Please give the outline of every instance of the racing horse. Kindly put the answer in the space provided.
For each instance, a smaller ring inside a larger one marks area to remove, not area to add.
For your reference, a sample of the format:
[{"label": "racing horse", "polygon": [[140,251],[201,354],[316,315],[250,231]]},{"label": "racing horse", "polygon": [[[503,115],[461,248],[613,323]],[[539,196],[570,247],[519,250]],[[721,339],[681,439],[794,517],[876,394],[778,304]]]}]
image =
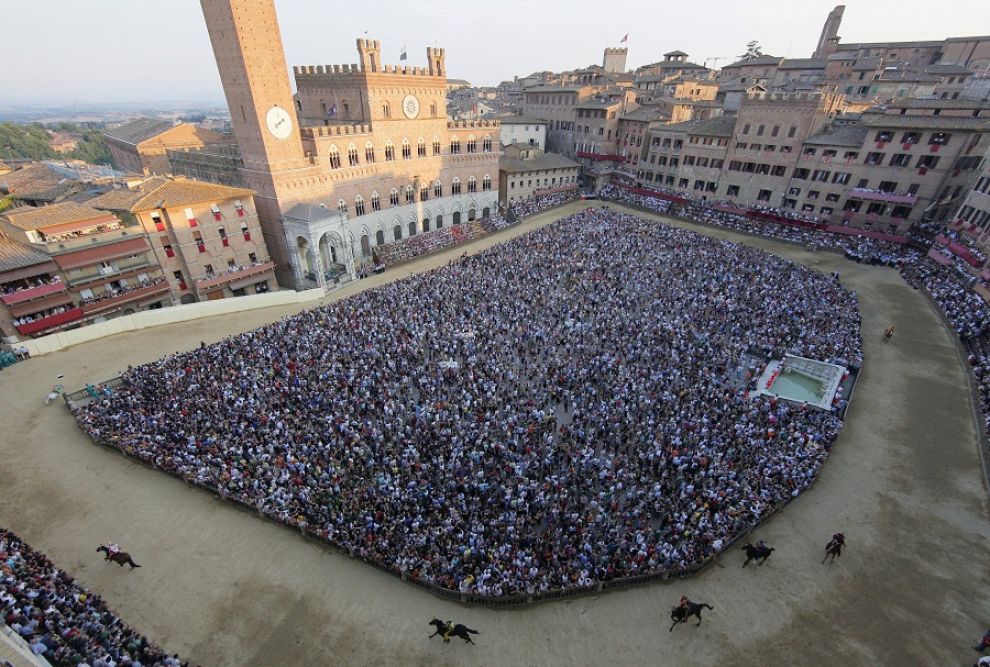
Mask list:
[{"label": "racing horse", "polygon": [[138,567],[142,567],[139,564],[135,563],[127,552],[119,552],[110,557],[108,547],[102,544],[98,547],[97,552],[101,552],[105,554],[105,559],[109,562],[114,562],[123,567],[125,564],[130,566],[131,570]]},{"label": "racing horse", "polygon": [[443,641],[449,644],[450,636],[459,637],[471,644],[475,644],[470,637],[470,634],[480,634],[475,630],[471,629],[462,624],[454,624],[451,622],[444,622],[439,619],[434,618],[429,624],[435,627],[435,632],[428,637],[431,638],[439,634],[443,635]]},{"label": "racing horse", "polygon": [[746,543],[742,548],[746,553],[747,557],[742,567],[746,567],[750,561],[755,559],[758,560],[758,565],[763,565],[775,549],[773,547],[769,547],[762,543],[762,541],[755,546],[750,543]]},{"label": "racing horse", "polygon": [[672,624],[669,631],[671,632],[676,625],[687,622],[690,617],[695,616],[699,619],[695,627],[700,626],[702,619],[702,613],[703,607],[713,611],[713,606],[706,603],[695,603],[685,598],[682,604],[672,608],[671,613]]},{"label": "racing horse", "polygon": [[883,342],[887,342],[891,339],[893,335],[895,330],[895,326],[891,325],[886,329],[884,330],[883,337]]},{"label": "racing horse", "polygon": [[841,556],[841,550],[844,545],[844,535],[841,533],[836,533],[828,543],[825,548],[825,557],[823,558],[822,565],[828,560],[830,556],[832,561]]}]

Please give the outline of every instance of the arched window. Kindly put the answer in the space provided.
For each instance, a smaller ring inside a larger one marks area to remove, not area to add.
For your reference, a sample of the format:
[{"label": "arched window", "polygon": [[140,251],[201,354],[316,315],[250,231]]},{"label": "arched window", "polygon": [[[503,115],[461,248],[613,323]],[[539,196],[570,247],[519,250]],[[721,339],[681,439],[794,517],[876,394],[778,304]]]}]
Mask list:
[{"label": "arched window", "polygon": [[348,148],[348,158],[350,166],[358,166],[359,162],[358,150],[354,144],[350,144]]},{"label": "arched window", "polygon": [[346,214],[348,211],[348,206],[345,200],[341,199],[338,201],[337,210],[340,212]]},{"label": "arched window", "polygon": [[427,201],[429,198],[429,186],[424,184],[420,189],[420,201]]},{"label": "arched window", "polygon": [[476,219],[476,209],[472,207],[472,208],[469,209],[468,214],[468,221],[472,221]]},{"label": "arched window", "polygon": [[460,153],[460,143],[459,138],[455,137],[450,140],[450,153],[455,155]]},{"label": "arched window", "polygon": [[396,225],[393,230],[393,236],[395,241],[398,241],[402,239],[402,230],[401,225]]},{"label": "arched window", "polygon": [[470,135],[467,142],[466,147],[466,153],[476,153],[477,145],[476,139],[474,135]]},{"label": "arched window", "polygon": [[355,199],[355,212],[356,216],[361,216],[365,214],[365,204],[364,199],[361,195],[357,195]]},{"label": "arched window", "polygon": [[410,221],[408,224],[408,236],[415,236],[417,233],[417,225],[416,221]]},{"label": "arched window", "polygon": [[403,159],[411,159],[411,145],[408,139],[403,139],[401,146],[402,154]]},{"label": "arched window", "polygon": [[373,211],[380,211],[381,207],[379,194],[376,191],[372,193],[371,200],[371,206]]},{"label": "arched window", "polygon": [[394,146],[392,140],[387,140],[385,147],[385,158],[386,162],[395,160]]},{"label": "arched window", "polygon": [[425,157],[427,156],[425,140],[421,137],[418,141],[417,150],[417,157]]},{"label": "arched window", "polygon": [[459,177],[455,177],[452,181],[451,186],[451,195],[461,195],[461,182]]},{"label": "arched window", "polygon": [[483,177],[482,186],[483,191],[491,191],[491,177],[487,174]]},{"label": "arched window", "polygon": [[393,188],[390,193],[390,203],[392,207],[399,206],[399,192],[397,189]]},{"label": "arched window", "polygon": [[488,153],[492,152],[492,141],[490,137],[486,136],[483,140],[483,152]]},{"label": "arched window", "polygon": [[437,117],[437,105],[434,101],[430,106],[430,112],[432,117]]},{"label": "arched window", "polygon": [[437,180],[434,184],[434,196],[437,198],[441,198],[443,195],[443,187],[441,181]]},{"label": "arched window", "polygon": [[385,242],[385,234],[383,230],[379,230],[376,234],[376,245],[383,245]]},{"label": "arched window", "polygon": [[382,113],[384,118],[390,118],[390,107],[387,101],[382,106]]},{"label": "arched window", "polygon": [[415,195],[413,187],[409,184],[405,189],[405,199],[407,204],[415,203]]},{"label": "arched window", "polygon": [[422,224],[422,229],[423,233],[429,232],[430,230],[430,219],[427,217],[423,219]]},{"label": "arched window", "polygon": [[339,152],[336,145],[331,145],[329,149],[329,160],[331,168],[336,169],[341,166],[341,162]]},{"label": "arched window", "polygon": [[468,193],[475,193],[477,190],[476,179],[473,175],[468,178]]},{"label": "arched window", "polygon": [[374,146],[371,142],[367,142],[365,148],[365,153],[366,163],[371,164],[375,163],[375,151]]},{"label": "arched window", "polygon": [[459,211],[455,211],[452,216],[454,226],[455,225],[459,225],[461,222],[461,212]]},{"label": "arched window", "polygon": [[441,144],[438,138],[434,138],[433,143],[433,155],[436,156],[441,154]]},{"label": "arched window", "polygon": [[438,229],[442,228],[444,224],[443,217],[442,215],[438,215],[436,218],[436,228]]},{"label": "arched window", "polygon": [[327,109],[326,101],[322,100],[320,102],[321,112],[325,115],[326,115]]}]

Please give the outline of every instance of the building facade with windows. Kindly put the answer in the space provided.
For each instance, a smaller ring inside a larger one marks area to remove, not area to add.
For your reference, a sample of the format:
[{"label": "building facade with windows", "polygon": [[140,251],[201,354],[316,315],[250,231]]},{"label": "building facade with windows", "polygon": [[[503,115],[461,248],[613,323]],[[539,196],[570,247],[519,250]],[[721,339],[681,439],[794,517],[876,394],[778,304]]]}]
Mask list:
[{"label": "building facade with windows", "polygon": [[147,234],[176,303],[190,303],[278,290],[272,263],[261,230],[251,190],[179,178],[152,178],[129,190],[114,190],[86,203],[90,206],[113,211],[122,216],[131,216]]},{"label": "building facade with windows", "polygon": [[38,208],[23,207],[0,214],[0,229],[8,240],[31,249],[36,257],[47,256],[50,261],[37,263],[13,274],[6,274],[4,288],[14,293],[4,295],[3,301],[11,317],[9,324],[19,336],[37,336],[144,310],[173,304],[169,287],[146,233],[139,225],[127,226],[116,216],[106,211],[69,201]]},{"label": "building facade with windows", "polygon": [[514,116],[502,116],[497,119],[501,123],[500,134],[500,142],[503,147],[512,144],[526,144],[544,151],[547,149],[547,131],[548,121],[528,116],[516,115]]},{"label": "building facade with windows", "polygon": [[103,134],[115,166],[122,171],[145,175],[166,175],[174,172],[167,155],[168,150],[193,150],[216,144],[229,143],[229,138],[211,130],[188,123],[173,124],[169,121],[147,118],[133,120],[113,128],[105,130]]},{"label": "building facade with windows", "polygon": [[500,201],[505,204],[521,201],[533,196],[563,192],[577,189],[580,164],[564,156],[546,153],[535,147],[523,143],[505,147],[505,154],[500,164]]},{"label": "building facade with windows", "polygon": [[[280,283],[302,288],[298,277],[319,273],[308,263],[313,247],[332,246],[346,268],[370,260],[377,239],[388,240],[398,227],[403,237],[494,213],[497,202],[499,122],[487,120],[448,121],[446,109],[447,79],[445,50],[428,47],[425,67],[385,65],[378,40],[357,39],[358,64],[294,67],[297,94],[292,95],[273,0],[204,0],[202,5],[241,155],[243,183],[254,191],[258,214]],[[310,234],[286,234],[285,215],[299,204],[335,210],[340,214],[337,226],[314,225]]]}]

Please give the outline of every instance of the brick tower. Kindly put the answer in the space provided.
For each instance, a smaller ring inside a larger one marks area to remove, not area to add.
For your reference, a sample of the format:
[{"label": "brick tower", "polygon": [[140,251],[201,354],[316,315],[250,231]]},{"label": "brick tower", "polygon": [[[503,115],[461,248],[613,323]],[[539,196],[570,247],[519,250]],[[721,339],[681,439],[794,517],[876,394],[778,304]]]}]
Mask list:
[{"label": "brick tower", "polygon": [[200,0],[230,113],[235,137],[243,159],[242,176],[249,187],[256,191],[255,202],[267,245],[277,265],[276,270],[280,283],[291,284],[291,272],[282,225],[282,213],[305,196],[314,194],[299,184],[318,182],[319,169],[313,166],[304,151],[273,0]]}]

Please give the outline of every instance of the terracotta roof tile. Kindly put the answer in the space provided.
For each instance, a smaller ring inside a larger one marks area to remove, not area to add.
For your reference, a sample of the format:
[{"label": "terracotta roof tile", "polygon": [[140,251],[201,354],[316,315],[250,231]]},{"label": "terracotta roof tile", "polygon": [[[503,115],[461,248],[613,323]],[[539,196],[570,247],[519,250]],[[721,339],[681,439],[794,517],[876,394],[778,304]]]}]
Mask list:
[{"label": "terracotta roof tile", "polygon": [[103,211],[70,201],[55,204],[38,208],[30,207],[21,207],[7,212],[0,216],[13,226],[25,230],[35,230],[53,226],[89,220],[106,219],[114,218],[113,216]]},{"label": "terracotta roof tile", "polygon": [[254,192],[248,189],[227,186],[195,180],[180,178],[181,179],[168,180],[159,186],[148,189],[141,188],[145,195],[132,205],[130,210],[134,212],[159,208],[167,208],[207,202],[216,202],[232,198],[253,196]]},{"label": "terracotta roof tile", "polygon": [[49,257],[43,253],[28,246],[4,239],[0,238],[0,271],[8,271],[50,261]]}]

